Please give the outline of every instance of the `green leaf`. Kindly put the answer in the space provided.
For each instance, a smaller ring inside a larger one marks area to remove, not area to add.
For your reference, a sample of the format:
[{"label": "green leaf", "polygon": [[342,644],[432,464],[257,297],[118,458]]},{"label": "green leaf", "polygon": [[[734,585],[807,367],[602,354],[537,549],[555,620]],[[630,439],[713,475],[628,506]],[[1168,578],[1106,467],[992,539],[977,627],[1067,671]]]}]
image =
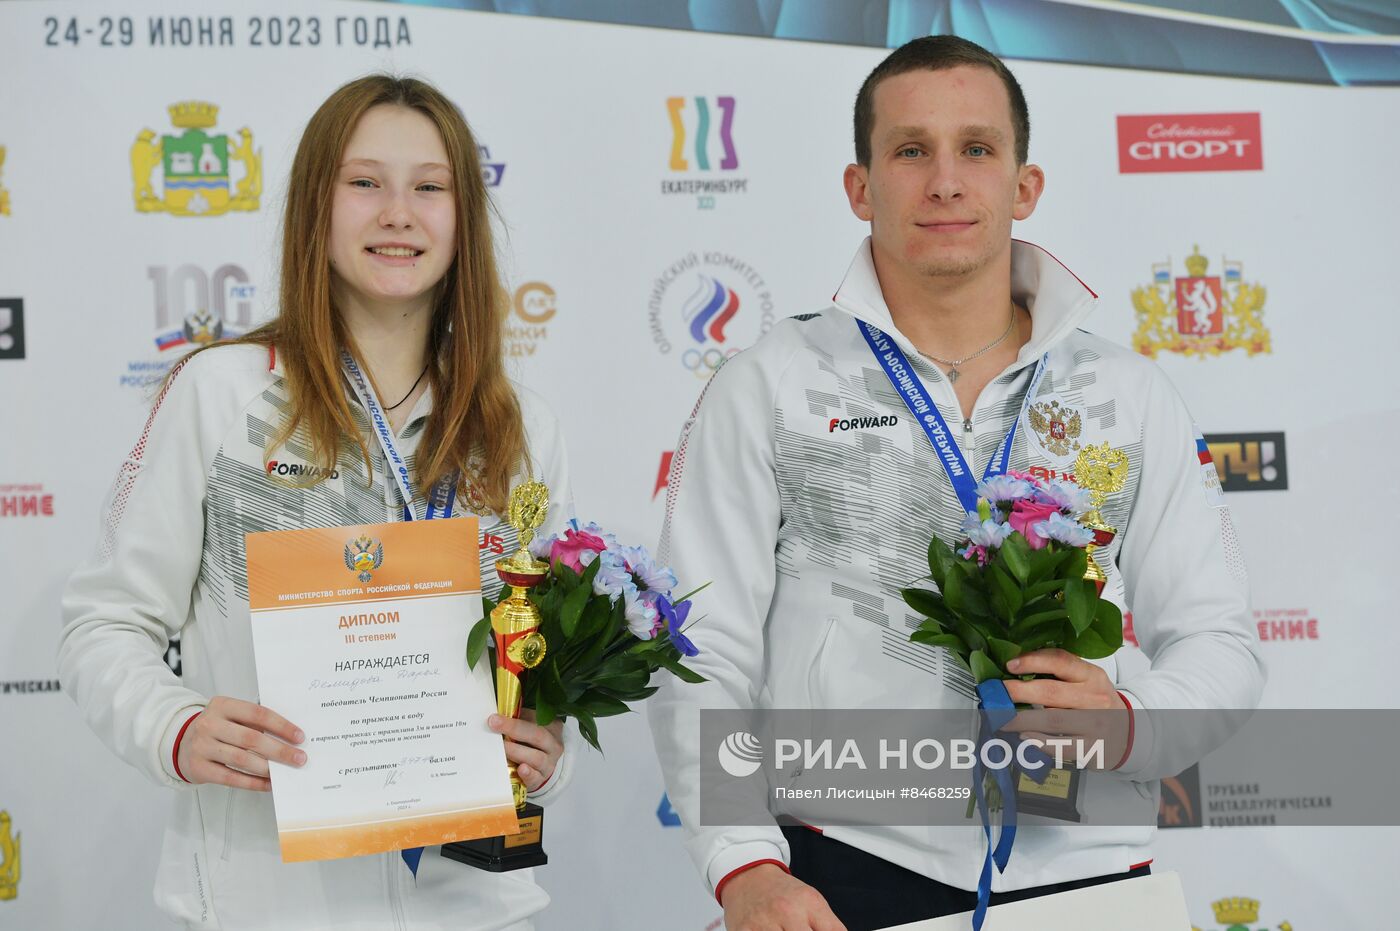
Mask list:
[{"label": "green leaf", "polygon": [[534,707],[536,723],[543,727],[553,722],[556,717],[556,713],[554,707],[547,699],[542,696],[537,696]]},{"label": "green leaf", "polygon": [[603,717],[626,713],[631,710],[625,702],[591,689],[584,693],[576,704],[595,717]]},{"label": "green leaf", "polygon": [[1063,579],[1053,578],[1047,580],[1036,582],[1026,587],[1023,592],[1024,603],[1028,604],[1034,601],[1063,590]]},{"label": "green leaf", "polygon": [[910,635],[910,641],[934,647],[941,647],[951,651],[957,651],[965,648],[963,641],[956,635],[932,631],[917,630]]},{"label": "green leaf", "polygon": [[957,572],[952,572],[947,575],[943,592],[944,602],[952,615],[965,618],[974,617],[991,617],[990,609],[986,598],[977,586],[980,579],[967,578]]},{"label": "green leaf", "polygon": [[640,670],[636,672],[623,675],[599,677],[591,680],[591,687],[607,689],[627,696],[646,687],[650,678],[647,670]]},{"label": "green leaf", "polygon": [[1063,641],[1062,632],[1058,624],[1025,637],[1021,642],[1022,653],[1027,653],[1047,647],[1060,645]]},{"label": "green leaf", "polygon": [[1092,584],[1081,578],[1072,577],[1065,580],[1065,607],[1071,624],[1077,636],[1088,629],[1094,618],[1096,596]]},{"label": "green leaf", "polygon": [[921,614],[938,621],[947,617],[947,609],[945,605],[943,596],[927,589],[913,587],[902,589],[901,594],[906,604]]},{"label": "green leaf", "polygon": [[601,752],[601,748],[598,741],[597,728],[592,715],[584,711],[575,714],[580,733],[590,745]]},{"label": "green leaf", "polygon": [[1017,612],[1021,609],[1023,602],[1022,589],[1001,565],[993,564],[990,570],[994,592],[999,595],[1005,606],[1005,610],[1001,615],[1008,623],[1012,622]]},{"label": "green leaf", "polygon": [[688,600],[703,591],[711,585],[713,581],[709,581],[692,590],[679,598],[673,598],[667,599],[674,605],[678,605]]},{"label": "green leaf", "polygon": [[942,592],[945,581],[958,558],[949,545],[934,537],[929,544],[928,555],[931,578]]},{"label": "green leaf", "polygon": [[1110,601],[1099,599],[1095,607],[1094,619],[1090,629],[1115,651],[1123,645],[1123,618],[1121,610],[1117,605]]},{"label": "green leaf", "polygon": [[[931,636],[947,632],[944,624],[934,619],[928,619],[919,625],[913,632]],[[911,633],[911,640],[913,638]]]},{"label": "green leaf", "polygon": [[1001,560],[1014,578],[1023,585],[1027,582],[1031,568],[1030,557],[1032,552],[1025,538],[1018,532],[1014,532],[1003,542],[999,550]]},{"label": "green leaf", "polygon": [[974,679],[979,683],[992,679],[1004,678],[1001,669],[981,649],[972,651],[969,659],[969,663]]},{"label": "green leaf", "polygon": [[660,664],[670,671],[683,681],[692,684],[697,684],[707,681],[704,677],[683,665],[677,657],[663,652],[657,654]]},{"label": "green leaf", "polygon": [[[1051,577],[1057,567],[1063,559],[1063,553],[1048,546],[1038,550],[1029,550],[1029,570],[1026,581],[1033,586]],[[1028,593],[1027,598],[1031,597]]]},{"label": "green leaf", "polygon": [[1112,655],[1118,649],[1103,640],[1092,628],[1085,630],[1064,647],[1070,652],[1086,659],[1101,659]]},{"label": "green leaf", "polygon": [[972,650],[979,650],[986,649],[987,645],[986,636],[973,624],[966,620],[959,618],[954,618],[951,623],[954,633]]},{"label": "green leaf", "polygon": [[538,677],[541,696],[556,706],[565,704],[568,699],[561,677],[560,671],[556,663],[546,661],[543,665],[543,675]]},{"label": "green leaf", "polygon": [[473,627],[468,637],[466,655],[469,668],[473,670],[485,649],[490,631],[490,617],[482,617]]},{"label": "green leaf", "polygon": [[1020,636],[1030,631],[1034,628],[1042,624],[1053,621],[1063,621],[1069,617],[1063,605],[1057,605],[1052,609],[1038,612],[1020,617],[1012,625],[1012,633]]},{"label": "green leaf", "polygon": [[1067,579],[1083,579],[1087,568],[1087,555],[1085,550],[1077,547],[1071,547],[1063,554],[1062,559],[1057,566],[1057,571],[1060,577]]},{"label": "green leaf", "polygon": [[949,654],[957,663],[957,664],[970,673],[971,669],[968,659],[960,650],[950,650]]},{"label": "green leaf", "polygon": [[964,589],[963,600],[964,610],[969,618],[976,618],[989,619],[994,617],[989,600],[989,595],[980,588],[970,584]]},{"label": "green leaf", "polygon": [[566,638],[572,639],[578,627],[579,621],[592,593],[591,585],[585,586],[581,585],[572,591],[565,597],[560,614],[560,624],[562,632]]},{"label": "green leaf", "polygon": [[988,642],[990,653],[998,665],[1004,668],[1009,661],[1022,653],[1022,648],[1017,644],[1001,639],[989,638]]}]

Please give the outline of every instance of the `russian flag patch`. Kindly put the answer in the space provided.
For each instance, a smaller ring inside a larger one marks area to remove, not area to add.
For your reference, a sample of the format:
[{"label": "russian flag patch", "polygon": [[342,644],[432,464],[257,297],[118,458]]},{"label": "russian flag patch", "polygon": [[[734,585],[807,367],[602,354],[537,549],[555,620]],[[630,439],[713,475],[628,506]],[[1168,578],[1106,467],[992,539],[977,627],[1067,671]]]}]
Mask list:
[{"label": "russian flag patch", "polygon": [[1210,452],[1209,446],[1199,428],[1193,424],[1195,437],[1196,455],[1200,466],[1202,483],[1208,504],[1217,508],[1226,506],[1225,496],[1213,458]]}]

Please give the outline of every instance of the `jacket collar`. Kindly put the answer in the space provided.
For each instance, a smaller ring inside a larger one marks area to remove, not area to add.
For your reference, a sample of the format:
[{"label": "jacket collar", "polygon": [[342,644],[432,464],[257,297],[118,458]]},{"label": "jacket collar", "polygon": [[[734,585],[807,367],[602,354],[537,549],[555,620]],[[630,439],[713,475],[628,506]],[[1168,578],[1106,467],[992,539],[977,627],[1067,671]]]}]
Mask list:
[{"label": "jacket collar", "polygon": [[[1015,368],[1032,363],[1079,327],[1097,305],[1097,295],[1048,251],[1032,243],[1012,239],[1011,290],[1013,299],[1027,307],[1032,317],[1032,337],[1020,351]],[[868,236],[858,250],[833,300],[836,307],[856,318],[873,324],[895,339],[907,353],[917,352],[916,348],[894,325],[877,277],[871,250],[871,241]]]},{"label": "jacket collar", "polygon": [[[430,383],[415,404],[406,423],[406,426],[426,417],[431,413],[433,402],[432,387]],[[273,346],[268,346],[268,371],[276,377],[281,378],[285,377],[282,354]],[[342,379],[342,384],[348,398],[355,405],[360,406],[359,398],[346,380]]]}]

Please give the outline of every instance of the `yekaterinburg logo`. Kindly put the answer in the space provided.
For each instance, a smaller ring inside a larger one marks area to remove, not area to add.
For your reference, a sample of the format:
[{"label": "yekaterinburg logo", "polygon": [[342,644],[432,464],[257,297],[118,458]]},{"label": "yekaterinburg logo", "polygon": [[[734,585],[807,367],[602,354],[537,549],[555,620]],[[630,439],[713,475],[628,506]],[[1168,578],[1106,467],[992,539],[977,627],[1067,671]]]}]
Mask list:
[{"label": "yekaterinburg logo", "polygon": [[708,378],[727,358],[738,353],[771,328],[774,322],[774,303],[767,284],[759,272],[743,260],[723,252],[690,253],[671,264],[654,280],[648,306],[649,329],[659,352],[666,355],[677,349],[682,364],[699,378]]},{"label": "yekaterinburg logo", "polygon": [[671,142],[667,166],[671,174],[661,180],[661,194],[666,195],[695,195],[697,209],[715,209],[718,197],[746,193],[748,180],[731,174],[739,168],[740,162],[733,135],[733,125],[736,102],[734,96],[719,96],[714,98],[673,96],[665,99],[671,130]]},{"label": "yekaterinburg logo", "polygon": [[758,739],[748,732],[736,731],[725,738],[718,750],[718,759],[725,772],[736,778],[743,778],[751,775],[758,770],[762,763],[763,756],[762,747]]}]

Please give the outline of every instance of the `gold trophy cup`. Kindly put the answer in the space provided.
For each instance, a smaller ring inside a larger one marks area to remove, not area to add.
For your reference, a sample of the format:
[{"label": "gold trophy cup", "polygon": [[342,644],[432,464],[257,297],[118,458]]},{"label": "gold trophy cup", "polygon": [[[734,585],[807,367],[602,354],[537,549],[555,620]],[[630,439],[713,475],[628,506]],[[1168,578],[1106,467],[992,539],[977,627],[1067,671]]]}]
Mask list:
[{"label": "gold trophy cup", "polygon": [[[549,571],[549,564],[534,559],[528,548],[537,528],[543,524],[548,507],[548,490],[541,482],[531,481],[512,489],[506,521],[517,530],[521,547],[513,556],[496,562],[496,573],[511,590],[509,597],[499,602],[490,615],[496,650],[496,679],[497,713],[504,717],[520,716],[523,674],[543,661],[547,644],[538,630],[542,620],[539,610],[528,600],[527,591],[543,580]],[[542,846],[543,808],[526,801],[527,789],[519,779],[514,762],[509,767],[513,798],[520,827],[516,834],[445,844],[442,855],[494,873],[546,864],[549,860]]]},{"label": "gold trophy cup", "polygon": [[1097,445],[1086,446],[1079,454],[1075,463],[1075,478],[1080,487],[1091,492],[1092,509],[1082,517],[1083,523],[1094,532],[1094,540],[1085,548],[1089,563],[1084,577],[1094,583],[1101,594],[1107,577],[1093,556],[1094,550],[1111,542],[1116,534],[1116,529],[1106,524],[1101,512],[1106,497],[1121,490],[1126,483],[1129,466],[1128,455],[1121,450],[1113,449],[1105,442]]},{"label": "gold trophy cup", "polygon": [[[1100,595],[1108,578],[1092,554],[1097,547],[1109,545],[1116,534],[1116,529],[1106,524],[1101,512],[1106,497],[1121,490],[1125,486],[1130,460],[1125,452],[1111,447],[1105,443],[1087,446],[1079,453],[1074,466],[1075,479],[1078,485],[1090,492],[1092,507],[1080,520],[1094,533],[1094,540],[1085,547],[1088,558],[1085,579],[1093,582]],[[1078,822],[1082,817],[1077,806],[1082,772],[1074,767],[1052,770],[1041,785],[1022,774],[1018,780],[1016,793],[1018,807],[1023,813],[1059,820]]]}]

